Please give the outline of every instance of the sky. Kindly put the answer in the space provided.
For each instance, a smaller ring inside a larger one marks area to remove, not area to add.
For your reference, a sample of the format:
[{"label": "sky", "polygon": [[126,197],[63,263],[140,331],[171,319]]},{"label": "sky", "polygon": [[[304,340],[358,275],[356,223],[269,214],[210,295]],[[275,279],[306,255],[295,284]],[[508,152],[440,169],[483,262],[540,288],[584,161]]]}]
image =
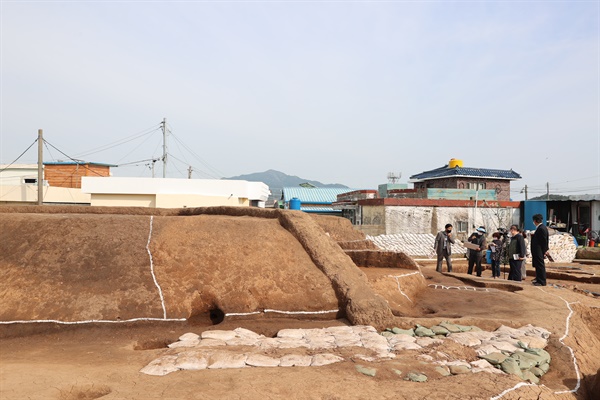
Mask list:
[{"label": "sky", "polygon": [[[525,184],[531,197],[545,193],[568,194],[600,193],[600,3],[592,1],[206,1],[0,1],[0,164],[9,164],[36,140],[38,129],[44,129],[44,161],[74,159],[118,165],[112,172],[117,176],[151,176],[150,160],[162,157],[161,120],[167,118],[167,177],[186,178],[191,165],[193,178],[221,178],[273,169],[325,183],[341,183],[354,188],[376,188],[391,172],[402,173],[401,183],[418,173],[443,166],[452,158],[462,159],[465,166],[517,171],[523,178],[512,183],[512,199],[522,200]],[[34,145],[17,163],[36,163],[37,153]],[[157,161],[155,174],[162,177],[162,164]]]}]

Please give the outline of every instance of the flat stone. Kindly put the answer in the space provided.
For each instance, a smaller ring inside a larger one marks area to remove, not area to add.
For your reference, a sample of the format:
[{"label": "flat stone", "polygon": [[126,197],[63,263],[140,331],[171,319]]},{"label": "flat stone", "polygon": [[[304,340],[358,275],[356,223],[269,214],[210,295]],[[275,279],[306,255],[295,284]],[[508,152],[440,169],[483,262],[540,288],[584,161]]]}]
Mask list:
[{"label": "flat stone", "polygon": [[522,336],[517,339],[522,343],[528,348],[540,349],[544,349],[547,345],[547,340],[543,338],[539,337]]},{"label": "flat stone", "polygon": [[180,369],[175,365],[178,356],[172,355],[166,355],[152,361],[146,366],[139,371],[145,374],[157,376],[163,376],[176,371]]},{"label": "flat stone", "polygon": [[250,330],[243,328],[240,327],[233,330],[233,331],[236,335],[236,337],[243,338],[259,339],[260,338],[265,336],[261,335],[260,335]]},{"label": "flat stone", "polygon": [[328,349],[336,347],[335,340],[333,336],[328,336],[330,337],[322,337],[318,338],[314,337],[309,339],[307,339],[307,344],[309,349]]},{"label": "flat stone", "polygon": [[228,352],[220,351],[212,354],[209,361],[208,365],[208,369],[223,369],[238,368],[242,368],[246,366],[247,354],[239,354]]},{"label": "flat stone", "polygon": [[451,333],[457,333],[462,332],[460,328],[456,325],[448,322],[442,322],[444,323],[440,323],[439,326],[443,327],[449,331]]},{"label": "flat stone", "polygon": [[529,324],[522,327],[518,328],[518,330],[524,333],[528,336],[535,336],[540,337],[546,339],[548,339],[551,333],[551,332],[545,329],[540,327],[536,327],[530,324]]},{"label": "flat stone", "polygon": [[431,338],[429,337],[419,337],[421,338],[416,339],[416,343],[422,347],[427,347],[435,344],[439,344],[443,343],[443,340]]},{"label": "flat stone", "polygon": [[538,384],[539,382],[539,378],[529,370],[524,370],[523,372],[522,370],[522,375],[523,379],[535,384]]},{"label": "flat stone", "polygon": [[[225,346],[227,345],[226,341],[218,339],[210,338],[205,338],[207,339],[202,339],[198,345],[196,346],[201,347],[208,347]],[[233,339],[232,337],[230,340]]]},{"label": "flat stone", "polygon": [[366,325],[356,325],[351,327],[353,332],[356,333],[360,334],[365,333],[377,333],[377,331],[374,327]]},{"label": "flat stone", "polygon": [[391,371],[397,375],[401,376],[402,375],[402,371],[397,369],[392,368]]},{"label": "flat stone", "polygon": [[362,338],[363,347],[375,351],[388,351],[390,346],[387,339],[385,337],[378,335],[363,335]]},{"label": "flat stone", "polygon": [[[337,347],[362,347],[363,345],[360,336],[353,333],[348,334],[342,334],[334,336],[335,343]],[[393,333],[392,336],[396,336]]]},{"label": "flat stone", "polygon": [[381,333],[381,335],[387,338],[395,336],[396,335],[392,332],[385,331]]},{"label": "flat stone", "polygon": [[198,346],[200,344],[200,340],[196,339],[194,340],[184,340],[172,343],[167,346],[170,348],[177,348],[194,347]]},{"label": "flat stone", "polygon": [[474,336],[469,332],[462,332],[460,333],[453,333],[449,335],[448,334],[448,338],[454,341],[459,344],[470,347],[481,345],[481,341],[476,337]]},{"label": "flat stone", "polygon": [[538,368],[544,372],[544,374],[548,372],[550,368],[550,365],[547,363],[546,363],[539,365],[539,367]]},{"label": "flat stone", "polygon": [[245,362],[247,365],[255,367],[276,367],[280,365],[280,358],[274,358],[260,354],[249,354]]},{"label": "flat stone", "polygon": [[522,377],[521,370],[516,360],[512,358],[506,358],[500,365],[500,367],[505,373],[515,375],[519,377],[520,378]]},{"label": "flat stone", "polygon": [[449,368],[450,373],[453,375],[458,375],[462,374],[471,373],[471,369],[468,367],[460,365],[450,365]]},{"label": "flat stone", "polygon": [[408,335],[402,334],[397,334],[392,337],[388,338],[388,343],[392,346],[398,343],[403,342],[407,342],[412,343],[416,342],[416,337]]},{"label": "flat stone", "polygon": [[495,353],[491,353],[484,355],[479,355],[480,358],[488,362],[493,365],[498,365],[500,364],[508,358],[507,356],[499,352],[493,352]]},{"label": "flat stone", "polygon": [[442,376],[448,376],[452,375],[448,368],[443,366],[437,366],[436,368],[435,366],[435,371],[439,373]]},{"label": "flat stone", "polygon": [[405,380],[416,382],[426,382],[427,380],[427,376],[423,374],[414,372],[409,372],[406,377]]},{"label": "flat stone", "polygon": [[539,356],[541,359],[539,364],[538,365],[551,362],[551,358],[550,354],[546,351],[542,349],[527,349],[526,352],[532,354]]},{"label": "flat stone", "polygon": [[200,336],[194,333],[186,333],[182,335],[179,338],[180,341],[193,340],[199,340],[200,338]]},{"label": "flat stone", "polygon": [[438,325],[435,325],[430,328],[433,331],[435,335],[443,335],[445,336],[449,334],[450,333],[449,330],[443,327]]},{"label": "flat stone", "polygon": [[354,331],[351,326],[335,326],[333,327],[329,327],[324,329],[324,331],[330,334],[336,335],[339,334],[350,334],[354,333]]},{"label": "flat stone", "polygon": [[479,359],[481,360],[478,360],[470,362],[471,366],[475,368],[486,369],[494,368],[494,367],[491,363],[484,359]]},{"label": "flat stone", "polygon": [[501,326],[494,331],[494,332],[499,333],[503,333],[515,338],[521,336],[524,332],[517,329],[502,325]]},{"label": "flat stone", "polygon": [[482,342],[482,345],[479,346],[475,348],[475,350],[478,356],[481,356],[493,353],[498,352],[498,349],[492,345]]},{"label": "flat stone", "polygon": [[294,367],[292,366],[305,367],[310,366],[312,362],[312,356],[302,355],[289,354],[281,357],[280,362],[280,367]]},{"label": "flat stone", "polygon": [[434,359],[431,355],[425,354],[421,354],[417,356],[418,359],[428,361],[433,361]]},{"label": "flat stone", "polygon": [[197,352],[183,352],[178,354],[175,364],[176,367],[182,370],[202,370],[207,368],[208,364],[208,360]]},{"label": "flat stone", "polygon": [[225,342],[236,337],[236,333],[233,331],[217,330],[214,330],[210,331],[206,331],[202,332],[201,337],[203,339],[215,339],[220,340]]},{"label": "flat stone", "polygon": [[536,366],[536,367],[540,365],[548,362],[548,359],[540,355],[535,354],[531,353],[524,351],[526,352],[517,352],[512,355],[514,355],[520,360],[530,360],[533,365],[532,366],[532,367]]},{"label": "flat stone", "polygon": [[259,345],[259,339],[255,338],[247,337],[236,337],[234,338],[226,341],[226,345],[229,346],[255,346]]},{"label": "flat stone", "polygon": [[416,329],[415,330],[415,335],[419,337],[431,337],[435,336],[434,332],[430,329],[423,326],[418,325]]},{"label": "flat stone", "polygon": [[456,328],[457,326],[459,330],[460,329],[461,332],[468,332],[472,330],[473,328],[472,326],[460,325],[456,324]]},{"label": "flat stone", "polygon": [[513,353],[519,349],[518,347],[509,342],[502,341],[496,342],[490,342],[492,341],[486,343],[491,343],[497,350],[504,351],[509,353]]},{"label": "flat stone", "polygon": [[545,374],[543,370],[542,369],[537,367],[534,367],[530,369],[531,373],[533,373],[536,377],[540,378],[541,377]]},{"label": "flat stone", "polygon": [[422,347],[415,343],[407,342],[399,342],[393,346],[394,351],[411,350],[418,350],[422,349]]},{"label": "flat stone", "polygon": [[[275,347],[281,349],[300,348],[305,347],[303,348],[307,348],[311,345],[304,339],[295,338],[287,337],[283,337],[281,338],[276,338],[276,343]],[[329,342],[332,344],[334,342]]]},{"label": "flat stone", "polygon": [[485,331],[478,327],[473,325],[469,331],[474,332],[485,332]]},{"label": "flat stone", "polygon": [[333,354],[324,353],[326,354],[318,354],[314,355],[312,359],[311,366],[322,366],[343,361],[345,360],[343,358]]},{"label": "flat stone", "polygon": [[302,339],[306,336],[304,330],[300,329],[283,329],[278,332],[276,336],[279,338],[285,338]]},{"label": "flat stone", "polygon": [[410,329],[406,330],[395,327],[392,330],[393,333],[397,335],[404,335],[415,336],[414,330],[412,329]]},{"label": "flat stone", "polygon": [[361,365],[356,365],[356,367],[355,367],[358,372],[364,375],[374,377],[376,374],[376,369],[372,368],[365,367]]}]

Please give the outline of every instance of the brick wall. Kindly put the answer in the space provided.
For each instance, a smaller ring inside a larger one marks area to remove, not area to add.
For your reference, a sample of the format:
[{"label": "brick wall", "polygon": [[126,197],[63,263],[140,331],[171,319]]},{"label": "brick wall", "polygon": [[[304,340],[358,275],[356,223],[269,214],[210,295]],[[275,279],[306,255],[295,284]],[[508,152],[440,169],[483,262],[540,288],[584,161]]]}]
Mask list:
[{"label": "brick wall", "polygon": [[448,178],[443,178],[414,183],[414,188],[417,189],[433,188],[452,189],[467,189],[469,183],[485,184],[485,189],[492,189],[497,191],[497,199],[500,201],[510,201],[510,180],[485,179],[477,178],[453,177]]},{"label": "brick wall", "polygon": [[86,176],[102,176],[106,177],[110,176],[110,167],[106,166],[102,166],[85,164],[59,164],[55,165],[49,164],[44,166],[44,179],[48,182],[49,186],[72,188],[81,188],[81,177]]}]

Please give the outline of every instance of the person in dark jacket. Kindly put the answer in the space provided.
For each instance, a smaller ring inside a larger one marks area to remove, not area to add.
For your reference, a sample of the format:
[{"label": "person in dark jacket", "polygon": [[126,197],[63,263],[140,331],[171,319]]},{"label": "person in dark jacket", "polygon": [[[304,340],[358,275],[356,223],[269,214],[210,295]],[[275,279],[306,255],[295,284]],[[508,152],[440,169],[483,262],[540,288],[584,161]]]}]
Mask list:
[{"label": "person in dark jacket", "polygon": [[491,243],[490,242],[489,248],[491,252],[492,270],[492,278],[500,277],[500,263],[502,258],[503,252],[503,241],[501,240],[502,236],[501,232],[496,232],[492,235],[493,239]]},{"label": "person in dark jacket", "polygon": [[485,235],[486,231],[484,227],[480,226],[468,239],[469,242],[477,246],[477,249],[469,249],[468,274],[472,274],[474,265],[476,268],[477,277],[481,277],[482,271],[482,264],[483,252],[487,247]]},{"label": "person in dark jacket", "polygon": [[549,236],[547,227],[543,223],[543,216],[540,214],[535,214],[532,219],[536,229],[532,234],[531,243],[532,264],[536,271],[536,277],[532,284],[536,286],[546,286],[546,273],[544,257],[548,255],[549,245]]},{"label": "person in dark jacket", "polygon": [[521,234],[517,225],[511,225],[510,230],[511,238],[508,247],[509,267],[510,265],[508,280],[521,281],[522,279],[522,265],[526,255],[527,248],[523,237]]},{"label": "person in dark jacket", "polygon": [[453,226],[450,224],[445,224],[445,230],[438,233],[435,239],[434,246],[437,256],[437,263],[436,272],[442,272],[442,264],[444,257],[446,260],[447,268],[448,272],[452,272],[451,251],[451,244],[454,244],[456,242],[452,236],[452,230]]}]

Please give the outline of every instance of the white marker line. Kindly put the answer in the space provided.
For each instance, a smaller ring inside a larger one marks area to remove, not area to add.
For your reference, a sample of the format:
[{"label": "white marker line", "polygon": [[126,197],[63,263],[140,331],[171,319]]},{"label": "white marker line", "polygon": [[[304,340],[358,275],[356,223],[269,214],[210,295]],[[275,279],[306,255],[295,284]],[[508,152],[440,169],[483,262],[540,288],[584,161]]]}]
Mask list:
[{"label": "white marker line", "polygon": [[521,387],[528,386],[537,386],[534,384],[530,383],[520,382],[513,387],[504,391],[498,395],[490,398],[490,400],[497,400],[501,398],[508,393],[517,389]]},{"label": "white marker line", "polygon": [[447,286],[439,284],[429,284],[428,287],[432,287],[435,289],[440,289],[449,290],[453,289],[457,290],[476,291],[481,291],[490,292],[490,288],[480,288],[465,286]]},{"label": "white marker line", "polygon": [[93,323],[124,323],[131,322],[144,321],[179,322],[186,321],[186,319],[173,319],[155,318],[150,317],[146,318],[136,318],[125,320],[94,320],[72,321],[50,320],[26,320],[4,321],[0,321],[0,324],[4,325],[11,324],[18,324],[41,323],[52,323],[68,325],[86,324]]},{"label": "white marker line", "polygon": [[258,311],[253,311],[255,312],[239,313],[226,313],[225,316],[244,316],[260,314],[262,312]]},{"label": "white marker line", "polygon": [[570,390],[553,392],[556,394],[575,393],[579,390],[581,384],[581,378],[577,360],[574,353],[573,349],[569,346],[565,344],[563,340],[568,336],[569,332],[570,319],[574,313],[573,309],[571,308],[571,304],[575,304],[579,302],[574,302],[570,303],[560,296],[552,293],[547,292],[539,287],[536,287],[540,290],[545,293],[550,294],[563,300],[567,306],[570,312],[566,319],[566,326],[564,335],[558,341],[569,350],[571,354],[577,378],[577,383],[574,389]]},{"label": "white marker line", "polygon": [[418,274],[420,274],[420,271],[416,271],[416,272],[400,275],[396,276],[390,275],[387,276],[395,279],[397,283],[398,291],[412,303],[414,302],[402,291],[400,284],[399,278],[413,275]]},{"label": "white marker line", "polygon": [[270,312],[274,313],[289,314],[298,314],[302,315],[319,314],[336,313],[340,311],[338,309],[321,311],[316,311],[312,312],[308,311],[285,311],[269,309],[265,309],[264,312],[266,313]]},{"label": "white marker line", "polygon": [[153,258],[149,247],[151,239],[153,227],[153,215],[150,218],[150,226],[148,239],[146,248],[149,256],[150,262],[151,273],[155,284],[158,289],[161,302],[163,311],[163,319],[167,319],[166,316],[166,310],[163,293],[161,288],[157,281],[154,271]]}]

